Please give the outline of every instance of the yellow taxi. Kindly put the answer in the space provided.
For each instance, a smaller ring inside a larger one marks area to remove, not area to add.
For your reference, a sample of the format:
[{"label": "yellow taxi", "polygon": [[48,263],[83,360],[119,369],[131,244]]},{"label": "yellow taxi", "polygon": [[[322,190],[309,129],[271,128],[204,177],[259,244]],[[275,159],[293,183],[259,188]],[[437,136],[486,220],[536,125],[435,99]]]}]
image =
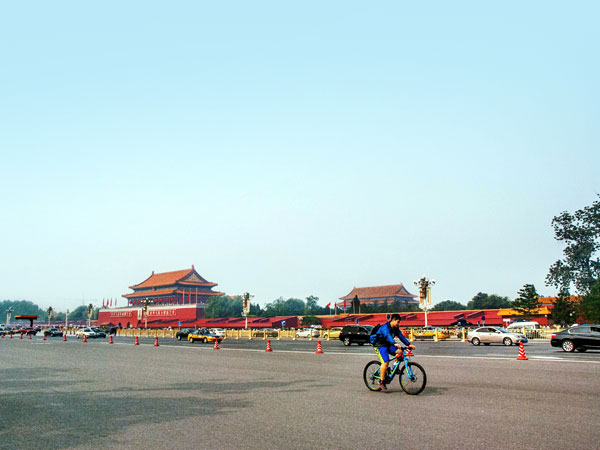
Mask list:
[{"label": "yellow taxi", "polygon": [[436,327],[429,326],[419,330],[413,332],[413,336],[417,339],[433,339],[437,332],[437,339],[450,339],[450,334],[444,330]]},{"label": "yellow taxi", "polygon": [[222,342],[222,337],[213,333],[208,329],[204,328],[202,329],[198,329],[190,331],[187,338],[190,343],[194,343],[196,341],[200,341],[204,343],[213,342],[217,341],[218,342]]},{"label": "yellow taxi", "polygon": [[323,338],[326,339],[339,339],[340,334],[342,330],[342,327],[334,327],[323,332]]}]

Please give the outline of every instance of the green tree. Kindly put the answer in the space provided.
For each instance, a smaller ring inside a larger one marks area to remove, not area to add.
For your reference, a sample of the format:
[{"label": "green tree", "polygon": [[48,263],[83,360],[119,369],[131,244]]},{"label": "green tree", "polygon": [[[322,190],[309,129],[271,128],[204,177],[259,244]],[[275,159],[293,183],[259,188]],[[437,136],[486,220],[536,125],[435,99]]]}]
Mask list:
[{"label": "green tree", "polygon": [[307,315],[302,318],[302,325],[312,326],[313,325],[321,325],[321,320],[315,316],[313,315]]},{"label": "green tree", "polygon": [[600,280],[596,280],[592,286],[588,294],[584,296],[581,305],[582,310],[585,317],[588,322],[595,323],[600,323]]},{"label": "green tree", "polygon": [[532,318],[536,309],[540,308],[539,296],[536,290],[534,285],[530,284],[525,284],[522,289],[518,291],[519,296],[512,302],[512,308],[521,313],[522,313],[525,318]]},{"label": "green tree", "polygon": [[69,315],[69,321],[80,321],[87,320],[88,318],[88,307],[84,305],[81,305],[74,309]]},{"label": "green tree", "polygon": [[321,309],[318,305],[319,297],[318,297],[311,295],[306,298],[305,315],[312,315],[316,314],[321,313]]},{"label": "green tree", "polygon": [[472,300],[467,303],[466,308],[470,310],[481,309],[490,309],[509,308],[511,307],[511,303],[508,297],[504,297],[493,294],[489,295],[485,293],[480,292],[474,296]]},{"label": "green tree", "polygon": [[47,311],[44,310],[37,305],[30,301],[24,300],[5,300],[0,303],[0,323],[5,323],[8,308],[12,308],[12,321],[16,315],[37,315],[40,320],[47,320]]},{"label": "green tree", "polygon": [[240,296],[231,297],[227,296],[219,296],[209,299],[205,306],[205,317],[210,318],[237,317],[241,317],[242,313],[242,297]]},{"label": "green tree", "polygon": [[546,280],[547,284],[563,290],[569,290],[573,284],[578,294],[586,296],[591,290],[593,285],[600,277],[600,261],[598,254],[600,247],[600,201],[595,201],[592,205],[576,211],[573,215],[566,211],[553,218],[552,223],[557,241],[562,242],[567,246],[563,249],[564,258],[555,262],[550,268]]},{"label": "green tree", "polygon": [[576,303],[570,300],[571,297],[569,291],[561,290],[558,295],[554,304],[551,314],[553,322],[564,327],[569,324],[572,324],[579,315],[577,305]]},{"label": "green tree", "polygon": [[432,309],[431,307],[431,311],[450,311],[463,310],[467,309],[466,305],[461,304],[461,303],[449,300],[447,300],[436,304]]}]

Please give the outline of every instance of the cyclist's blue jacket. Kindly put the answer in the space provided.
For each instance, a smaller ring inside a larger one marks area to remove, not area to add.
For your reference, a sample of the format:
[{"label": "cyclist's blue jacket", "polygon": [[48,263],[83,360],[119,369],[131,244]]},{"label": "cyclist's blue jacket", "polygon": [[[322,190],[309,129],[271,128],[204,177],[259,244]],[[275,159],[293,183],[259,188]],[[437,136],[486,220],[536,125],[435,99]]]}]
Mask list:
[{"label": "cyclist's blue jacket", "polygon": [[406,337],[402,333],[399,327],[393,330],[389,322],[384,323],[386,324],[381,325],[375,335],[371,337],[374,342],[372,342],[373,345],[379,347],[384,347],[395,346],[396,344],[394,337],[398,337],[407,347],[411,344]]}]

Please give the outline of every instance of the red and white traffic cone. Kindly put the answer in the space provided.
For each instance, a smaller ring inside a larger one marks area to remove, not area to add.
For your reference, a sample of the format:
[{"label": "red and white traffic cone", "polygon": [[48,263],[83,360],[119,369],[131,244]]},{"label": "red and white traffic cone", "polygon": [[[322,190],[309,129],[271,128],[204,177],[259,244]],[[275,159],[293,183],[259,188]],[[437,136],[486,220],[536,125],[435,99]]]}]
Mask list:
[{"label": "red and white traffic cone", "polygon": [[324,353],[322,347],[320,339],[318,342],[317,348],[315,353],[317,354],[321,354]]},{"label": "red and white traffic cone", "polygon": [[11,332],[10,337],[10,339],[13,339],[13,336]]},{"label": "red and white traffic cone", "polygon": [[155,336],[154,346],[156,347],[159,346],[158,339],[158,338],[159,337]]},{"label": "red and white traffic cone", "polygon": [[85,334],[83,336],[83,343],[87,343],[87,338]]},{"label": "red and white traffic cone", "polygon": [[216,339],[215,338],[215,343],[213,349],[215,350],[219,350],[220,348],[218,344],[218,340]]},{"label": "red and white traffic cone", "polygon": [[44,333],[42,341],[43,339],[45,341],[46,339],[47,341],[46,336]]},{"label": "red and white traffic cone", "polygon": [[20,333],[20,338],[18,338],[22,340],[23,338],[23,333]]},{"label": "red and white traffic cone", "polygon": [[65,331],[63,334],[63,342],[66,342],[67,340],[67,334]]},{"label": "red and white traffic cone", "polygon": [[519,356],[518,354],[517,360],[528,360],[528,359],[525,353],[523,342],[521,340],[519,347]]},{"label": "red and white traffic cone", "polygon": [[139,345],[139,339],[137,335],[135,338],[134,345]]},{"label": "red and white traffic cone", "polygon": [[28,334],[28,339],[31,340],[32,339],[31,334]]},{"label": "red and white traffic cone", "polygon": [[109,337],[109,342],[107,343],[111,344],[114,344],[113,340],[113,336],[111,334]]},{"label": "red and white traffic cone", "polygon": [[271,345],[270,340],[267,340],[266,352],[271,352],[273,351]]}]

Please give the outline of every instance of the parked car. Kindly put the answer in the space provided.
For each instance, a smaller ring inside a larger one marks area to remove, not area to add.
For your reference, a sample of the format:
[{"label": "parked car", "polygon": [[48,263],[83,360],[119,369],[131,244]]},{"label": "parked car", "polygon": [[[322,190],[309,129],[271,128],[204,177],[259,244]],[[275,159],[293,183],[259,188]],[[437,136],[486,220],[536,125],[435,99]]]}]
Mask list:
[{"label": "parked car", "polygon": [[87,328],[80,328],[76,333],[76,337],[78,338],[82,338],[86,335],[86,338],[96,338],[97,336],[96,332],[91,328],[85,327]]},{"label": "parked car", "polygon": [[529,340],[521,333],[512,332],[500,327],[489,327],[481,327],[469,332],[467,335],[466,339],[474,345],[480,345],[480,343],[487,345],[494,343],[500,343],[508,346],[522,342],[525,343]]},{"label": "parked car", "polygon": [[92,328],[92,329],[96,334],[96,338],[106,338],[107,334],[105,331],[99,328]]},{"label": "parked car", "polygon": [[519,322],[513,322],[509,324],[506,328],[508,331],[521,332],[524,327],[527,330],[534,330],[540,328],[538,322],[534,321],[523,321]]},{"label": "parked car", "polygon": [[221,328],[212,328],[211,331],[214,334],[218,336],[223,337],[225,336],[225,330]]},{"label": "parked car", "polygon": [[199,330],[195,330],[189,333],[187,338],[190,343],[194,343],[196,341],[200,341],[204,343],[213,342],[219,342],[223,341],[221,337],[214,334],[207,329],[201,329]]},{"label": "parked car", "polygon": [[323,337],[325,339],[338,339],[340,334],[341,334],[342,328],[343,327],[334,327],[324,332]]},{"label": "parked car", "polygon": [[60,329],[56,328],[49,328],[51,329],[44,330],[43,335],[49,337],[61,337],[63,336],[63,332]]},{"label": "parked car", "polygon": [[600,348],[600,325],[596,324],[590,325],[585,325],[575,326],[560,332],[552,334],[550,343],[552,347],[561,347],[566,352],[572,352],[576,350],[580,352],[584,352],[590,348]]},{"label": "parked car", "polygon": [[192,330],[191,330],[187,328],[184,328],[176,332],[175,338],[178,340],[187,340],[188,336]]},{"label": "parked car", "polygon": [[23,335],[34,335],[34,337],[37,333],[37,329],[27,327],[29,328],[22,328],[17,331],[17,333],[19,333]]},{"label": "parked car", "polygon": [[366,343],[370,343],[370,333],[374,326],[366,325],[347,325],[342,328],[339,337],[346,347],[353,343],[357,343],[359,345],[363,345]]},{"label": "parked car", "polygon": [[320,331],[316,329],[312,328],[306,328],[298,330],[297,330],[295,334],[296,338],[309,338],[312,334],[312,337],[319,337],[320,335]]}]

